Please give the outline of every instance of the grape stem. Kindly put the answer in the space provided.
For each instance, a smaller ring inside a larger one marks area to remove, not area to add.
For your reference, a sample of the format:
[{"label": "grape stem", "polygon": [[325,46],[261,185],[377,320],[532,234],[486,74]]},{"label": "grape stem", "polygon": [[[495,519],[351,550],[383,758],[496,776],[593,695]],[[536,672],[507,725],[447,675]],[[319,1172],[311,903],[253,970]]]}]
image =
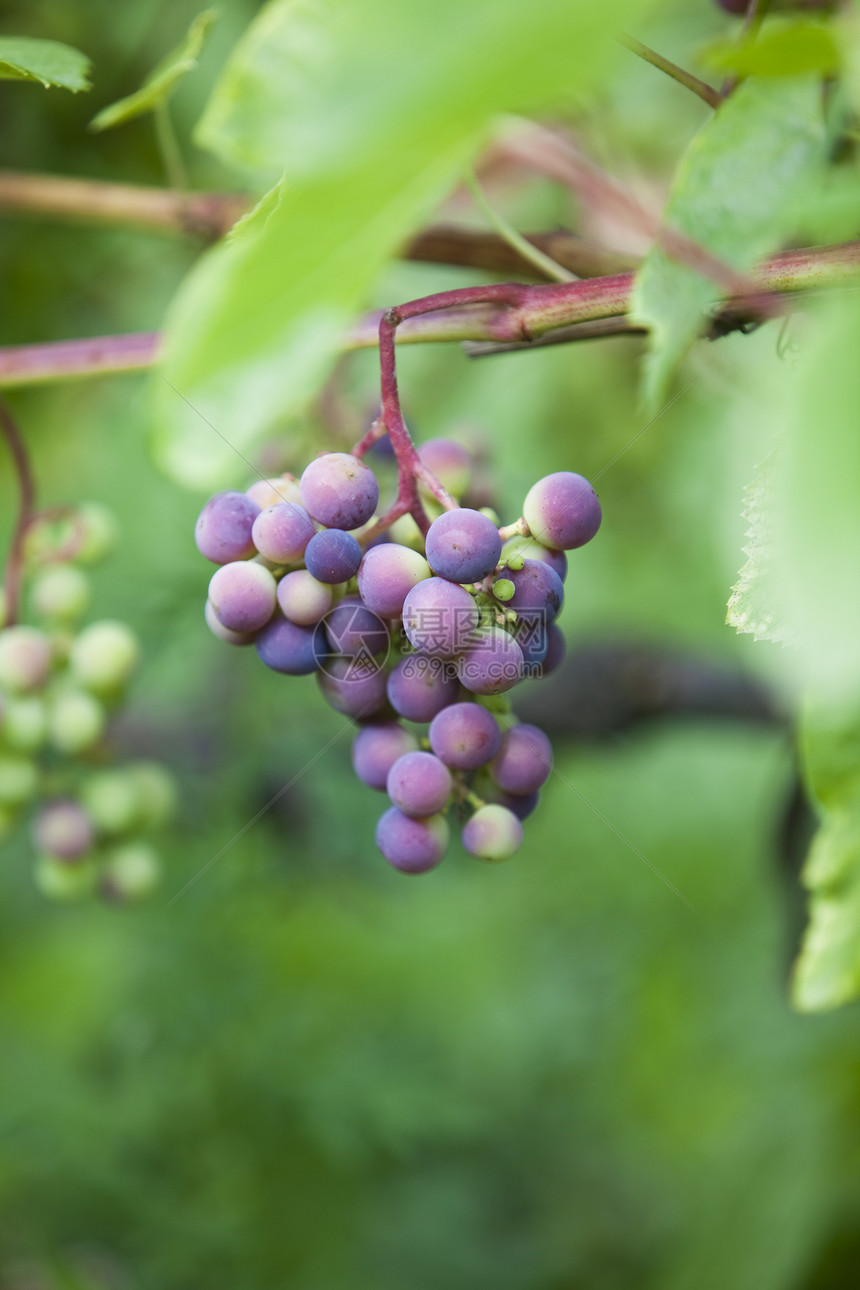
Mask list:
[{"label": "grape stem", "polygon": [[719,91],[646,45],[626,33],[622,33],[618,38],[621,44],[642,59],[665,73],[681,85],[690,90],[712,108],[716,109],[723,102]]},{"label": "grape stem", "polygon": [[524,518],[520,517],[509,525],[500,528],[499,532],[503,542],[515,536],[531,537],[531,532]]},{"label": "grape stem", "polygon": [[26,534],[35,514],[35,484],[25,444],[17,424],[6,404],[0,401],[0,426],[12,457],[18,479],[19,499],[18,515],[13,533],[3,581],[5,600],[5,623],[10,626],[15,624],[17,619],[23,569]]}]

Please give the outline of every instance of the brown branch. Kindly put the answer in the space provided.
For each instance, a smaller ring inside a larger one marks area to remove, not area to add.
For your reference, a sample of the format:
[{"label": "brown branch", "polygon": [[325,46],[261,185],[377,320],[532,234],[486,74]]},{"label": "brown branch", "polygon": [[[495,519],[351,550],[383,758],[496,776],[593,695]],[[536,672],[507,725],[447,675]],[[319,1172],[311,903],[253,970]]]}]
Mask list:
[{"label": "brown branch", "polygon": [[100,224],[137,227],[156,231],[187,234],[207,240],[216,240],[223,236],[249,207],[249,199],[239,194],[219,193],[182,193],[169,189],[103,182],[45,174],[0,171],[0,212],[18,212],[77,219]]},{"label": "brown branch", "polygon": [[[443,223],[429,226],[413,237],[400,253],[404,259],[477,268],[492,272],[533,277],[537,275],[534,266],[526,263],[516,250],[496,233]],[[527,241],[555,261],[580,277],[596,277],[635,270],[638,264],[638,257],[607,248],[564,229],[525,235]]]},{"label": "brown branch", "polygon": [[720,92],[694,75],[639,41],[623,32],[619,37],[620,42],[632,52],[666,74],[699,97],[712,108],[716,109],[722,101]]}]

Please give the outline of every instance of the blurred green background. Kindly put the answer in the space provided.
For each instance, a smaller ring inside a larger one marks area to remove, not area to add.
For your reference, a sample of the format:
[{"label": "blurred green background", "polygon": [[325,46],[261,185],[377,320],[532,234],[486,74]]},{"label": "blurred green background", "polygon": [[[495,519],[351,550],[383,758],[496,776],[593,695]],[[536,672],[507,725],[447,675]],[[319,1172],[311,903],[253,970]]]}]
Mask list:
[{"label": "blurred green background", "polygon": [[[145,661],[113,741],[120,754],[162,757],[180,779],[183,808],[164,846],[164,888],[145,908],[52,907],[33,888],[25,836],[4,845],[0,885],[0,1285],[5,1290],[190,1290],[202,1286],[252,1290],[620,1290],[632,1286],[668,1290],[843,1290],[857,1275],[859,1047],[856,1007],[815,1020],[794,1016],[785,996],[800,899],[780,860],[780,835],[795,775],[789,736],[777,723],[661,719],[588,743],[556,735],[557,765],[519,857],[504,867],[479,866],[456,847],[440,870],[414,883],[387,868],[372,843],[381,800],[351,777],[348,730],[307,681],[279,677],[210,637],[200,615],[209,573],[191,540],[200,501],[156,473],[147,445],[153,375],[120,377],[14,393],[9,400],[30,444],[43,505],[97,497],[121,515],[122,545],[97,576],[96,613],[126,619],[142,636]],[[464,431],[487,444],[504,517],[514,517],[530,482],[554,468],[598,475],[605,520],[598,541],[573,557],[563,624],[572,644],[606,640],[669,648],[744,675],[763,672],[762,650],[723,626],[727,593],[742,558],[741,486],[763,452],[743,398],[752,376],[778,364],[775,327],[698,353],[688,388],[645,434],[635,395],[639,341],[624,339],[471,362],[453,347],[403,352],[400,384],[419,437]],[[95,59],[95,92],[85,97],[0,82],[1,166],[160,184],[163,177],[148,118],[98,137],[84,130],[95,110],[133,88],[185,29],[197,5],[146,0],[129,3],[7,3],[1,30],[69,41]],[[181,239],[2,216],[0,344],[154,328],[199,247]],[[606,93],[592,145],[664,177],[703,117],[698,103],[633,58]],[[186,139],[228,50],[258,5],[228,0],[199,68],[175,98],[178,129]],[[463,271],[397,263],[377,285],[373,305],[479,279]],[[670,7],[651,39],[670,55],[723,26],[705,3]],[[572,218],[560,193],[536,182],[508,195],[506,213],[527,228]],[[299,468],[311,452],[340,443],[330,425],[289,423],[268,452]],[[359,422],[373,400],[375,356],[363,353],[346,365],[343,391]],[[195,187],[236,186],[209,157],[188,148]],[[4,460],[0,501],[8,529],[16,494]],[[236,487],[249,481],[237,458]]]}]

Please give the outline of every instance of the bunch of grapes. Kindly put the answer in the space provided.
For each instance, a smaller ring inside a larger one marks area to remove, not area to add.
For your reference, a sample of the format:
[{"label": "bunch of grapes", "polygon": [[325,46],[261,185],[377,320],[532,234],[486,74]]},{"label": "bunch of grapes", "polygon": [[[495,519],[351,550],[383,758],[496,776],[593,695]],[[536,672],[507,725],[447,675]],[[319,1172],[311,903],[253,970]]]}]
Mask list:
[{"label": "bunch of grapes", "polygon": [[25,549],[23,590],[27,621],[4,626],[8,606],[0,605],[0,839],[28,817],[35,858],[35,881],[44,894],[62,900],[95,892],[111,900],[130,900],[147,894],[157,882],[160,864],[146,833],[166,820],[174,807],[174,786],[170,776],[158,763],[142,762],[120,767],[107,765],[106,731],[111,714],[121,701],[140,654],[137,639],[125,624],[108,618],[79,626],[91,599],[90,581],[82,567],[101,560],[113,546],[117,521],[105,507],[87,503],[56,518],[37,519],[30,528]]},{"label": "bunch of grapes", "polygon": [[314,673],[327,702],[358,725],[352,752],[355,775],[372,789],[387,792],[392,804],[379,820],[375,840],[385,859],[404,873],[422,873],[438,865],[448,848],[450,813],[462,823],[462,845],[474,856],[491,862],[511,857],[523,843],[523,824],[552,770],[552,748],[544,732],[511,716],[508,692],[523,679],[544,677],[563,661],[564,641],[555,619],[562,605],[568,551],[592,539],[601,523],[601,507],[592,486],[579,474],[559,471],[536,482],[526,496],[521,520],[501,530],[495,512],[456,504],[469,487],[470,455],[459,443],[439,438],[418,449],[422,465],[451,497],[448,510],[420,490],[424,527],[411,513],[376,519],[380,489],[375,472],[356,454],[329,451],[310,462],[299,480],[289,474],[256,482],[245,492],[225,491],[209,499],[197,521],[196,540],[200,552],[219,567],[211,578],[204,616],[214,635],[235,646],[253,645],[265,666],[294,677]]}]

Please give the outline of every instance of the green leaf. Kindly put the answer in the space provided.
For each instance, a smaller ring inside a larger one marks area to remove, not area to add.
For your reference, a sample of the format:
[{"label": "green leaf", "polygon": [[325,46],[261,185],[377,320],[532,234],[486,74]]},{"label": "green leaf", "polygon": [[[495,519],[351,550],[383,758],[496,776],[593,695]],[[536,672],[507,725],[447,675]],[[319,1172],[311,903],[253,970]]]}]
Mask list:
[{"label": "green leaf", "polygon": [[854,708],[836,718],[813,707],[804,717],[801,744],[807,787],[822,816],[820,828],[814,839],[804,868],[803,879],[811,894],[808,926],[793,976],[793,1002],[801,1011],[818,1011],[838,1007],[860,996],[860,710]]},{"label": "green leaf", "polygon": [[756,640],[787,641],[789,634],[785,624],[779,621],[773,586],[773,565],[776,557],[774,527],[773,500],[775,463],[772,455],[757,468],[754,478],[745,489],[743,515],[748,522],[747,544],[743,549],[747,557],[729,599],[726,622],[740,633],[751,633]]},{"label": "green leaf", "polygon": [[271,172],[286,168],[286,177],[230,241],[207,252],[188,277],[169,312],[164,384],[157,389],[159,460],[176,478],[193,486],[214,487],[235,476],[240,461],[267,428],[307,403],[330,368],[347,322],[367,303],[370,286],[383,265],[417,223],[427,218],[487,136],[496,113],[561,109],[602,75],[615,55],[612,28],[642,10],[641,0],[613,0],[600,6],[539,0],[528,6],[495,0],[440,0],[434,5],[408,5],[392,0],[333,0],[326,4],[276,0],[264,8],[229,61],[197,134],[225,157]]},{"label": "green leaf", "polygon": [[721,40],[709,45],[701,54],[701,61],[709,68],[742,76],[756,75],[768,77],[781,77],[813,72],[827,74],[836,72],[840,65],[840,53],[834,36],[826,26],[818,22],[801,19],[770,24],[758,35],[753,34],[740,41]]},{"label": "green leaf", "polygon": [[88,76],[91,64],[86,55],[74,48],[55,41],[35,38],[2,36],[0,40],[0,79],[19,79],[38,82],[44,86],[63,88],[75,92],[89,90],[91,86]]},{"label": "green leaf", "polygon": [[[682,232],[736,270],[745,271],[779,245],[787,225],[792,197],[816,176],[823,160],[825,137],[819,82],[812,77],[747,81],[735,91],[698,133],[681,163],[664,214],[666,225]],[[714,282],[655,247],[647,256],[637,276],[632,305],[633,315],[650,329],[650,343],[643,373],[643,396],[648,407],[656,409],[673,370],[703,327],[705,313],[721,296]]]},{"label": "green leaf", "polygon": [[149,76],[139,90],[102,109],[91,121],[89,128],[95,132],[115,127],[143,114],[153,111],[169,98],[180,80],[197,66],[197,60],[209,31],[217,16],[216,11],[211,9],[202,12],[194,18],[182,43],[162,60]]}]

